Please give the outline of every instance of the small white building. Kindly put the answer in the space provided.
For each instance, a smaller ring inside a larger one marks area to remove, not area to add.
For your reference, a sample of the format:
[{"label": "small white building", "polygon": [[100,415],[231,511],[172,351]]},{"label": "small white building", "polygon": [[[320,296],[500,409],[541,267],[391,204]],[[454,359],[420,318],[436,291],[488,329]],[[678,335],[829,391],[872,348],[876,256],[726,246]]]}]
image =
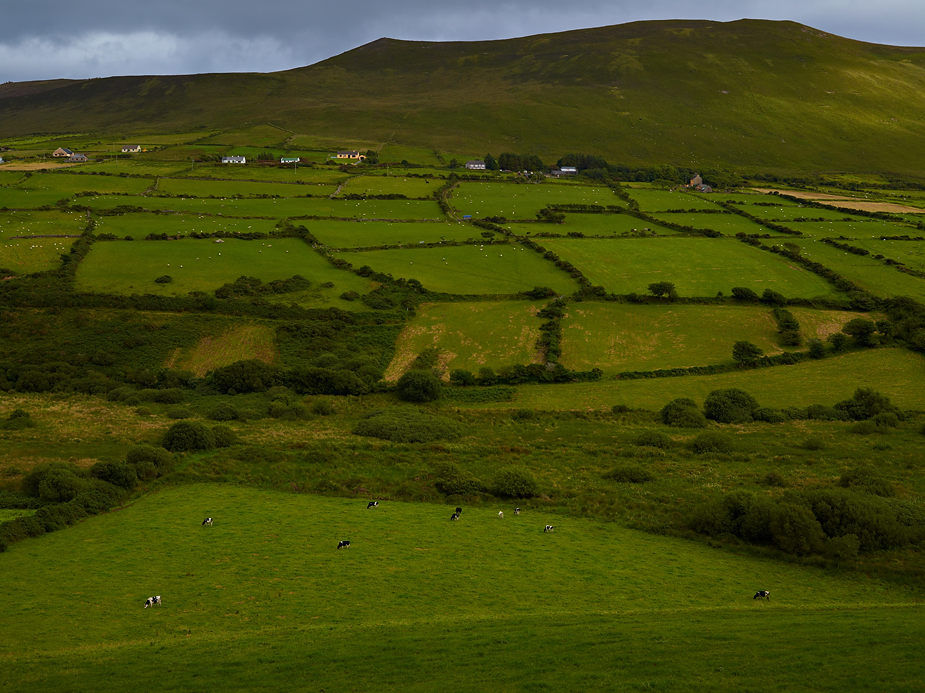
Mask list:
[{"label": "small white building", "polygon": [[222,158],[222,164],[245,164],[247,159],[243,156],[227,156]]},{"label": "small white building", "polygon": [[336,159],[343,159],[362,160],[366,158],[366,157],[356,150],[346,150],[344,151],[338,151],[335,156]]},{"label": "small white building", "polygon": [[78,163],[87,162],[88,158],[85,154],[79,153],[75,153],[69,157],[68,161]]},{"label": "small white building", "polygon": [[123,145],[121,148],[122,153],[138,153],[142,151],[141,145]]},{"label": "small white building", "polygon": [[485,170],[486,168],[485,162],[482,160],[471,160],[466,162],[465,168],[469,170]]},{"label": "small white building", "polygon": [[68,158],[70,157],[75,153],[71,150],[66,148],[57,148],[52,154],[53,157],[58,158]]},{"label": "small white building", "polygon": [[299,157],[283,157],[279,160],[281,164],[286,164],[301,163],[301,158]]}]

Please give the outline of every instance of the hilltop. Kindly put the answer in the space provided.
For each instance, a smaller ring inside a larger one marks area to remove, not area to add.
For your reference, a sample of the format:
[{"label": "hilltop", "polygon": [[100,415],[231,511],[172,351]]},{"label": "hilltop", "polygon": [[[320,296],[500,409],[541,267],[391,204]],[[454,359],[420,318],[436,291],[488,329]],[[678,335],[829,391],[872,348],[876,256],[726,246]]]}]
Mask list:
[{"label": "hilltop", "polygon": [[625,163],[729,167],[744,171],[873,171],[906,175],[919,170],[925,136],[925,48],[889,47],[846,39],[791,22],[744,20],[726,23],[707,21],[652,21],[487,42],[412,42],[384,38],[308,67],[270,74],[212,74],[13,83],[0,86],[0,133],[6,137],[41,132],[89,131],[119,135],[240,126],[247,122],[269,122],[295,132],[338,138],[360,137],[451,151],[519,151],[554,159],[567,151],[591,151]]}]

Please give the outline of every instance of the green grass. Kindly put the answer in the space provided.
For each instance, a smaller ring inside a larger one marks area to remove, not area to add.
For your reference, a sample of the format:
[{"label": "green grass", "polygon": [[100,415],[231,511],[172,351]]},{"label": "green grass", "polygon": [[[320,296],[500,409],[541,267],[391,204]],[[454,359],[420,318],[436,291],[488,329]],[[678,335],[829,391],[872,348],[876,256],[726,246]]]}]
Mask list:
[{"label": "green grass", "polygon": [[81,165],[78,169],[84,173],[108,173],[114,175],[122,173],[145,176],[160,176],[179,175],[190,170],[190,163],[188,157],[184,163],[183,159],[167,161],[158,161],[147,158],[141,161],[137,160],[130,160],[114,159],[110,161]]},{"label": "green grass", "polygon": [[398,174],[389,176],[379,175],[363,175],[351,178],[341,190],[340,195],[356,194],[365,195],[403,194],[410,198],[429,198],[443,184],[443,180],[435,180],[416,178],[408,178]]},{"label": "green grass", "polygon": [[111,176],[99,176],[87,177],[77,174],[63,173],[36,174],[19,184],[16,188],[33,192],[53,192],[61,197],[69,197],[79,192],[89,190],[95,190],[102,193],[123,193],[138,194],[153,186],[155,180],[142,178],[123,178]]},{"label": "green grass", "polygon": [[463,215],[470,215],[474,218],[482,218],[490,216],[502,216],[511,220],[522,219],[535,219],[537,211],[551,204],[575,204],[624,205],[609,188],[603,187],[559,185],[554,183],[546,183],[539,185],[491,182],[480,183],[464,182],[452,193],[451,204]]},{"label": "green grass", "polygon": [[311,233],[325,245],[336,248],[366,247],[386,245],[416,245],[422,242],[435,243],[442,240],[455,241],[464,241],[478,236],[479,229],[460,222],[369,222],[319,221],[311,220],[303,223]]},{"label": "green grass", "polygon": [[41,211],[32,211],[28,212],[0,212],[0,239],[8,239],[14,236],[52,235],[80,235],[87,226],[87,220],[85,214],[77,212]]},{"label": "green grass", "polygon": [[[678,232],[648,221],[644,221],[626,214],[565,214],[565,223],[559,224],[531,223],[505,223],[502,227],[511,230],[518,236],[530,236],[542,233],[549,232],[564,235],[573,232],[581,233],[587,236],[608,237],[631,234],[635,231],[642,232],[646,227],[660,235],[677,235]],[[536,239],[542,243],[543,239]]]},{"label": "green grass", "polygon": [[716,199],[711,195],[698,194],[683,192],[673,192],[630,188],[628,191],[631,197],[639,203],[640,210],[644,212],[654,212],[675,209],[716,209],[717,207],[712,201],[713,199],[726,200],[722,193]]},{"label": "green grass", "polygon": [[912,229],[905,225],[890,222],[875,220],[857,220],[853,221],[805,222],[787,222],[788,227],[811,238],[821,238],[825,237],[838,238],[843,236],[850,239],[878,237],[884,235],[918,235],[916,229]]},{"label": "green grass", "polygon": [[925,359],[920,355],[901,349],[878,349],[833,357],[816,362],[707,376],[695,376],[621,381],[607,380],[591,383],[546,386],[520,386],[515,403],[475,405],[486,408],[531,408],[552,410],[587,409],[609,409],[615,404],[657,410],[677,397],[690,397],[701,404],[711,390],[735,387],[748,391],[765,407],[805,406],[818,403],[830,405],[851,397],[856,387],[871,387],[890,397],[893,403],[901,407],[919,410],[925,408],[925,394],[919,389],[907,385],[925,379]]},{"label": "green grass", "polygon": [[543,320],[535,316],[539,306],[530,302],[425,303],[403,330],[396,344],[396,352],[384,378],[389,381],[395,381],[409,368],[418,354],[429,348],[436,348],[440,351],[439,368],[447,377],[452,369],[465,369],[477,374],[480,368],[486,366],[494,369],[515,364],[526,364],[542,361],[535,345],[540,336],[539,326]]},{"label": "green grass", "polygon": [[925,241],[893,241],[871,240],[850,241],[850,244],[870,251],[872,255],[881,254],[888,258],[902,262],[911,269],[919,271],[925,271]]},{"label": "green grass", "polygon": [[60,200],[68,198],[72,195],[58,191],[45,189],[30,189],[4,188],[2,194],[2,200],[0,200],[0,208],[17,209],[33,209],[45,206],[53,205]]},{"label": "green grass", "polygon": [[58,268],[61,264],[61,255],[69,251],[75,239],[69,238],[13,239],[4,240],[0,237],[0,267],[10,269],[19,274],[48,271]]},{"label": "green grass", "polygon": [[[0,684],[34,690],[208,690],[218,685],[233,690],[349,686],[368,679],[384,690],[435,690],[433,673],[462,690],[606,689],[632,682],[668,690],[740,690],[743,683],[764,688],[770,682],[806,690],[832,690],[885,677],[897,691],[916,685],[920,667],[914,653],[925,630],[915,594],[861,578],[841,577],[798,566],[733,556],[680,540],[648,535],[593,521],[552,516],[539,510],[499,520],[495,508],[465,508],[460,523],[449,522],[447,506],[387,503],[367,513],[364,499],[329,499],[210,484],[165,490],[117,513],[100,516],[71,529],[17,545],[0,559],[7,577],[1,590],[10,597],[2,627],[4,663]],[[823,652],[828,666],[860,648],[879,655],[863,668],[819,667]],[[771,589],[773,602],[759,603],[750,598],[756,589]],[[160,608],[142,609],[144,600],[155,593],[163,598]],[[198,526],[205,514],[216,519],[211,529]],[[343,537],[352,540],[348,551],[334,548]],[[541,532],[546,522],[557,525],[554,535]]]},{"label": "green grass", "polygon": [[657,306],[582,302],[570,305],[562,323],[563,337],[561,362],[567,367],[579,370],[602,369],[607,375],[623,371],[665,369],[701,365],[732,363],[732,345],[739,340],[751,341],[767,354],[780,353],[776,322],[768,308],[729,306]]},{"label": "green grass", "polygon": [[337,186],[330,184],[308,184],[302,180],[298,184],[278,182],[274,183],[235,181],[217,181],[162,178],[157,183],[157,191],[173,195],[184,195],[198,197],[231,197],[235,195],[272,195],[280,197],[294,197],[309,194],[316,196],[333,194]]},{"label": "green grass", "polygon": [[[404,160],[414,164],[418,164],[426,166],[442,166],[442,163],[432,149],[401,145],[390,144],[383,147],[379,152],[380,163],[399,163]],[[450,157],[446,157],[448,162]]]},{"label": "green grass", "polygon": [[605,287],[608,291],[620,294],[636,293],[646,294],[649,283],[664,281],[674,282],[679,295],[713,297],[720,291],[728,295],[733,287],[743,286],[751,288],[760,294],[767,287],[788,296],[814,297],[832,295],[834,290],[821,278],[772,255],[731,239],[716,239],[671,237],[652,239],[586,240],[566,239],[540,239],[543,246],[580,268],[593,284]]},{"label": "green grass", "polygon": [[0,170],[0,186],[12,186],[22,181],[24,177],[25,172],[21,171]]},{"label": "green grass", "polygon": [[[244,241],[228,239],[220,245],[208,240],[117,242],[96,243],[79,268],[77,278],[78,290],[122,294],[184,295],[190,291],[213,291],[226,282],[232,282],[241,276],[255,276],[265,281],[287,278],[297,274],[313,281],[327,281],[332,276],[342,277],[345,273],[332,267],[300,240],[287,238],[262,241]],[[157,284],[153,280],[164,275],[172,276],[173,283]]]},{"label": "green grass", "polygon": [[236,219],[212,216],[206,217],[197,217],[189,214],[167,215],[160,215],[140,213],[129,213],[122,215],[97,217],[96,234],[111,233],[121,239],[128,236],[138,241],[150,234],[186,235],[192,232],[206,233],[225,232],[259,232],[268,234],[276,230],[276,221],[261,219]]},{"label": "green grass", "polygon": [[322,184],[337,184],[349,178],[351,174],[345,173],[336,168],[302,166],[294,167],[292,165],[282,166],[230,165],[214,164],[196,164],[193,169],[187,171],[187,175],[192,178],[206,178],[220,180],[252,180],[268,182],[280,182],[301,181]]},{"label": "green grass", "polygon": [[754,234],[758,233],[762,234],[767,233],[778,234],[763,226],[755,223],[744,217],[731,213],[717,214],[677,213],[658,212],[653,215],[659,219],[684,226],[690,226],[696,229],[711,229],[726,235],[734,235],[738,233]]},{"label": "green grass", "polygon": [[505,245],[483,247],[471,246],[425,249],[367,251],[352,253],[342,253],[338,256],[356,267],[368,265],[377,271],[391,274],[396,278],[417,279],[427,288],[434,291],[462,294],[511,294],[530,290],[538,286],[546,286],[562,294],[571,294],[578,286],[573,279],[529,249],[521,249],[518,245]]},{"label": "green grass", "polygon": [[795,219],[820,219],[838,221],[849,219],[858,222],[864,221],[865,217],[854,217],[850,214],[835,210],[809,207],[793,206],[767,207],[761,206],[747,206],[744,210],[754,216],[764,220],[781,222],[786,225],[793,223]]}]

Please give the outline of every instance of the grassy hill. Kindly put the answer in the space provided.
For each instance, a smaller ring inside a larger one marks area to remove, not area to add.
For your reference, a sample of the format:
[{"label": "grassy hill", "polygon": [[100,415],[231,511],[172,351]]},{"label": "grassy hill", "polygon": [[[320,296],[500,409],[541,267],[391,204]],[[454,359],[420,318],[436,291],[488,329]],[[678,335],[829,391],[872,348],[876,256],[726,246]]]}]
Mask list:
[{"label": "grassy hill", "polygon": [[514,151],[537,154],[552,161],[568,151],[591,151],[621,162],[707,167],[727,166],[742,170],[852,170],[910,174],[919,170],[925,136],[925,49],[881,46],[845,39],[791,22],[744,20],[735,22],[687,21],[644,22],[489,42],[409,42],[384,38],[312,66],[271,74],[218,74],[154,77],[147,76],[3,85],[0,89],[0,134],[8,137],[37,132],[102,131],[113,135],[237,127],[249,122],[271,122],[291,132],[345,140],[360,137],[384,143],[403,143],[455,152]]}]

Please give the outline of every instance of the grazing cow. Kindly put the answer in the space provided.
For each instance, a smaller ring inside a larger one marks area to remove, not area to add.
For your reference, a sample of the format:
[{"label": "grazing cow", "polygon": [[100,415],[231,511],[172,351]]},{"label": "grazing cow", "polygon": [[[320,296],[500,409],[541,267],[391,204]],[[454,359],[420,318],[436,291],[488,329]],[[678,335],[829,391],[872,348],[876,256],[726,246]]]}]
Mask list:
[{"label": "grazing cow", "polygon": [[518,507],[519,508],[515,508],[515,515],[519,515],[520,513],[520,508]]},{"label": "grazing cow", "polygon": [[503,511],[499,511],[498,515],[500,519],[503,519],[504,516]]},{"label": "grazing cow", "polygon": [[770,601],[769,600],[769,591],[763,590],[757,592],[753,598],[754,599],[762,599]]},{"label": "grazing cow", "polygon": [[338,543],[337,549],[345,548],[349,548],[350,544],[350,540],[343,540]]},{"label": "grazing cow", "polygon": [[161,601],[161,596],[154,596],[147,599],[145,603],[144,608],[148,608],[150,606],[160,605]]},{"label": "grazing cow", "polygon": [[455,512],[457,513],[455,514],[461,514],[462,510],[462,508],[461,507],[457,507]]},{"label": "grazing cow", "polygon": [[460,513],[456,512],[451,515],[451,520],[456,521],[458,521],[460,517]]},{"label": "grazing cow", "polygon": [[546,525],[543,532],[550,533],[554,531],[554,526],[550,525]]},{"label": "grazing cow", "polygon": [[205,519],[202,522],[202,526],[212,526],[214,520],[210,517]]},{"label": "grazing cow", "polygon": [[367,509],[378,507],[378,501],[370,501],[367,506]]}]

